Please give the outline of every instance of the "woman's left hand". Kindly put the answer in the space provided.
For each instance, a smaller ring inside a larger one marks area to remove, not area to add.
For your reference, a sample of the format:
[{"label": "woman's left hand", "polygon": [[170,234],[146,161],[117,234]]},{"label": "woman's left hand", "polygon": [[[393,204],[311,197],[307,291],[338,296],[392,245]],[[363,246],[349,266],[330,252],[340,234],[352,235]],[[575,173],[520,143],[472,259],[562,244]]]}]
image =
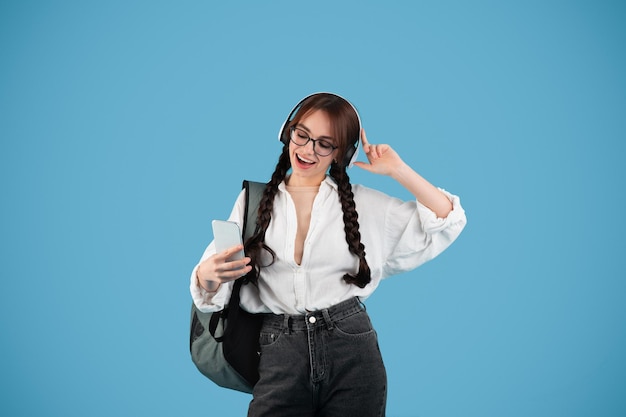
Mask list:
[{"label": "woman's left hand", "polygon": [[370,144],[367,140],[364,128],[361,131],[361,140],[363,149],[368,159],[369,163],[357,161],[353,164],[372,173],[391,176],[394,171],[402,164],[404,163],[397,153],[388,144]]}]

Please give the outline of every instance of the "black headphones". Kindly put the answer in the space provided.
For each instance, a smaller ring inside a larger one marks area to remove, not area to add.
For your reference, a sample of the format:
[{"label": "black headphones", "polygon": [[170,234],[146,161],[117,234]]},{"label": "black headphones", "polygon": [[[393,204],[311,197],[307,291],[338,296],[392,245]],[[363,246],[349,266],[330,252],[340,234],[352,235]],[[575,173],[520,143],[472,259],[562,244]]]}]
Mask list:
[{"label": "black headphones", "polygon": [[304,101],[313,96],[319,94],[329,94],[338,98],[350,104],[357,117],[359,126],[359,135],[346,150],[343,162],[343,166],[351,167],[356,160],[358,155],[358,150],[360,139],[360,133],[362,129],[361,119],[357,110],[354,105],[338,94],[326,92],[320,92],[311,94],[305,97],[292,109],[284,123],[282,125],[279,132],[278,138],[282,143],[287,144],[289,143],[289,132],[287,132],[289,122],[292,121],[299,110]]}]

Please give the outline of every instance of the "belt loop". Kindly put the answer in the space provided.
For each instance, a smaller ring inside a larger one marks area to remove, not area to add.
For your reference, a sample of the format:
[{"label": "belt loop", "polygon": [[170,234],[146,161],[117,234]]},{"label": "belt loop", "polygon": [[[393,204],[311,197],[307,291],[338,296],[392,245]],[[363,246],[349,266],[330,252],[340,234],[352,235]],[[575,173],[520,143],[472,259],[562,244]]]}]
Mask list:
[{"label": "belt loop", "polygon": [[285,334],[290,334],[289,321],[290,317],[288,314],[284,314],[284,318],[283,329]]},{"label": "belt loop", "polygon": [[335,327],[334,326],[329,313],[329,311],[327,308],[322,310],[323,317],[326,323],[328,329],[331,330]]}]

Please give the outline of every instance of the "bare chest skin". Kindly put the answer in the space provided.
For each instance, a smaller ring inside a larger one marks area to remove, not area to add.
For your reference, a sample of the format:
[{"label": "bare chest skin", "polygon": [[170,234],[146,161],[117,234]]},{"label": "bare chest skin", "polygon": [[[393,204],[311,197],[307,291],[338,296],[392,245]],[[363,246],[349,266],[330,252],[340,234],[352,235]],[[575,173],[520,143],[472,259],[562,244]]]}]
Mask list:
[{"label": "bare chest skin", "polygon": [[288,185],[287,190],[291,196],[295,206],[297,219],[297,228],[294,246],[294,261],[299,265],[301,264],[304,250],[304,243],[306,239],[310,225],[312,208],[314,201],[320,187],[289,187]]}]

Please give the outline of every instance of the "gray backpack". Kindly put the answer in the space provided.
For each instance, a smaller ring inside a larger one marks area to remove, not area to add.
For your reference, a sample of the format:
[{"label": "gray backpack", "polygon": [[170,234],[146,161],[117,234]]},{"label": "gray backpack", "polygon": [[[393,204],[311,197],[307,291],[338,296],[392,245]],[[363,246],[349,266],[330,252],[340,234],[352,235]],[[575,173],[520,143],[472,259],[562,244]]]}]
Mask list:
[{"label": "gray backpack", "polygon": [[[219,386],[243,392],[250,393],[259,378],[258,367],[260,351],[259,344],[259,334],[263,319],[262,315],[249,313],[240,308],[240,288],[244,284],[245,276],[235,281],[228,305],[221,311],[210,313],[204,313],[198,310],[193,302],[191,310],[190,349],[192,360],[200,372]],[[244,242],[252,235],[255,230],[258,207],[266,184],[257,182],[243,181],[243,187],[246,191],[246,202],[242,232]]]}]

